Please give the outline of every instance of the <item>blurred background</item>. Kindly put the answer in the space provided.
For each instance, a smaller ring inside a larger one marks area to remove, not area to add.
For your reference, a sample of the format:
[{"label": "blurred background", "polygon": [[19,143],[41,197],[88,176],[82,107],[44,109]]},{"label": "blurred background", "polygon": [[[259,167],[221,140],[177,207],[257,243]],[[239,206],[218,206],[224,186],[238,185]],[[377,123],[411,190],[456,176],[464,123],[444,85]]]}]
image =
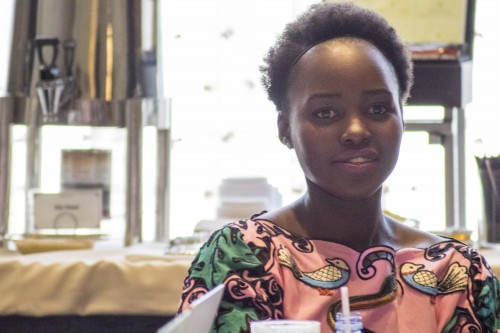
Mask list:
[{"label": "blurred background", "polygon": [[[158,2],[161,15],[161,31],[163,92],[172,102],[171,125],[171,186],[170,237],[190,235],[198,221],[216,219],[217,191],[223,179],[235,177],[264,177],[268,183],[277,188],[285,204],[299,197],[305,189],[303,177],[293,154],[277,139],[276,112],[266,97],[260,82],[259,68],[263,56],[285,24],[314,1],[304,0],[257,0],[253,1],[227,0],[164,0]],[[499,155],[498,128],[500,121],[497,97],[500,91],[498,56],[500,52],[500,22],[496,16],[500,11],[500,3],[496,0],[477,0],[475,25],[472,102],[465,108],[466,128],[466,178],[467,228],[475,231],[482,216],[482,196],[475,155]],[[384,192],[385,209],[401,216],[419,221],[423,230],[441,230],[445,228],[444,152],[442,145],[430,145],[427,132],[406,132],[404,138],[398,167],[387,181]],[[125,133],[123,129],[96,128],[87,126],[44,126],[43,157],[41,190],[57,191],[60,181],[60,153],[62,149],[88,148],[107,149],[113,151],[111,214],[117,221],[125,215],[124,160]],[[22,125],[14,125],[13,132],[11,201],[11,232],[23,232],[24,224],[12,222],[24,219],[24,201],[26,127]],[[143,239],[154,239],[156,142],[154,130],[144,128],[143,205]],[[2,0],[0,4],[0,39],[2,64],[9,55],[14,0]],[[411,107],[404,108],[405,119],[426,119],[444,116],[441,107]],[[8,68],[0,67],[0,91],[4,91]],[[119,222],[107,221],[109,232],[122,233]]]}]

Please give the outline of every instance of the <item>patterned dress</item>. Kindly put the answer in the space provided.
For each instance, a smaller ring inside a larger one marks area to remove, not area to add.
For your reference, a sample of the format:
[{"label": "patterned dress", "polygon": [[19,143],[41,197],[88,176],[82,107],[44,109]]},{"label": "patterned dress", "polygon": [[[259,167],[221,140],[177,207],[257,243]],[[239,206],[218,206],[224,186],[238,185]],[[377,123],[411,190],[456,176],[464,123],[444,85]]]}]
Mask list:
[{"label": "patterned dress", "polygon": [[187,309],[193,301],[218,284],[225,284],[226,288],[212,331],[233,333],[250,331],[250,321],[273,319],[318,320],[323,333],[334,331],[334,315],[340,308],[340,287],[348,286],[351,309],[361,313],[365,332],[390,333],[469,332],[500,332],[500,292],[498,281],[481,255],[466,245],[452,239],[446,240],[424,249],[408,248],[397,250],[384,246],[372,247],[360,253],[344,245],[322,240],[312,240],[294,235],[271,222],[256,218],[233,223],[215,232],[202,248],[193,262],[186,280],[179,310]]}]

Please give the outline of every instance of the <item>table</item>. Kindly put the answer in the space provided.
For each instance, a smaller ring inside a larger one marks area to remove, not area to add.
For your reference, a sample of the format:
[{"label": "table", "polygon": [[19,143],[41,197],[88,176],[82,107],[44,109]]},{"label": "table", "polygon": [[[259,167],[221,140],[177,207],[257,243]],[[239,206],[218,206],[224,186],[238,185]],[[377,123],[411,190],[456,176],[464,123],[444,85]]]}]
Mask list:
[{"label": "table", "polygon": [[[0,332],[5,333],[41,332],[50,333],[66,333],[153,332],[175,315],[180,299],[183,281],[194,256],[186,255],[166,255],[164,244],[140,244],[129,248],[111,247],[96,247],[95,249],[52,252],[24,255],[6,251],[0,251]],[[500,249],[482,249],[481,252],[489,263],[496,275],[500,277]]]},{"label": "table", "polygon": [[[104,325],[101,332],[147,332],[148,329],[133,328],[139,321],[153,326],[149,331],[153,332],[175,314],[179,303],[184,279],[193,257],[184,255],[164,255],[165,247],[161,244],[140,244],[129,248],[110,248],[106,247],[87,250],[62,251],[23,255],[3,250],[0,254],[0,332],[8,333],[8,326],[12,327],[11,332],[24,332],[23,323],[30,327],[26,332],[36,332],[32,325],[38,326],[42,324],[50,325],[51,330],[41,328],[39,332],[100,332],[95,328],[90,330],[91,324]],[[54,325],[62,322],[64,328],[55,331]],[[68,325],[76,326],[73,331]]]}]

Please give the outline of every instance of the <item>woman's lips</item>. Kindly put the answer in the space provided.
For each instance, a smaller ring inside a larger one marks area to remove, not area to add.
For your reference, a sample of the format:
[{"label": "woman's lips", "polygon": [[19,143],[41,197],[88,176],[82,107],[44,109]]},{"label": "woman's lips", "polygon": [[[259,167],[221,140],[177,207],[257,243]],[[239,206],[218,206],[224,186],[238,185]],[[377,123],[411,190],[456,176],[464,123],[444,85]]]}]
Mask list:
[{"label": "woman's lips", "polygon": [[379,159],[378,154],[374,151],[367,149],[363,149],[361,150],[351,150],[342,152],[335,156],[333,163],[365,163],[374,161]]},{"label": "woman's lips", "polygon": [[341,153],[334,158],[333,163],[335,166],[350,172],[363,172],[371,170],[374,166],[376,161],[378,161],[379,157],[377,153],[371,150],[360,150],[346,151]]},{"label": "woman's lips", "polygon": [[360,164],[369,162],[373,161],[372,159],[361,157],[358,157],[351,159],[343,162],[346,162],[344,163]]}]

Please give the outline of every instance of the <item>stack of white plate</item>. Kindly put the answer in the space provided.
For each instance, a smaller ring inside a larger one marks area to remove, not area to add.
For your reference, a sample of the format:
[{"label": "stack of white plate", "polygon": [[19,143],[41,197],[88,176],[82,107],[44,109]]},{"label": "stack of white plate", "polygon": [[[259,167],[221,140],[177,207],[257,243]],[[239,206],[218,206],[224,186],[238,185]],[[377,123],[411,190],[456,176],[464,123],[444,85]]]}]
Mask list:
[{"label": "stack of white plate", "polygon": [[238,219],[247,218],[254,214],[259,213],[265,210],[272,210],[280,207],[282,203],[281,196],[278,190],[267,182],[267,179],[262,177],[252,177],[248,178],[228,178],[223,180],[218,190],[218,200],[219,204],[217,208],[217,217],[221,218]]},{"label": "stack of white plate", "polygon": [[248,177],[244,178],[224,178],[218,188],[218,196],[215,220],[205,220],[199,221],[195,228],[196,232],[215,230],[227,223],[237,220],[248,218],[255,214],[276,209],[282,206],[282,197],[277,188],[269,184],[266,178],[262,177]]}]

